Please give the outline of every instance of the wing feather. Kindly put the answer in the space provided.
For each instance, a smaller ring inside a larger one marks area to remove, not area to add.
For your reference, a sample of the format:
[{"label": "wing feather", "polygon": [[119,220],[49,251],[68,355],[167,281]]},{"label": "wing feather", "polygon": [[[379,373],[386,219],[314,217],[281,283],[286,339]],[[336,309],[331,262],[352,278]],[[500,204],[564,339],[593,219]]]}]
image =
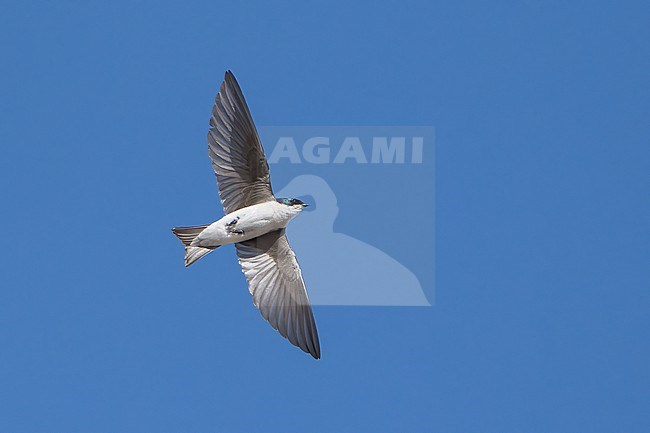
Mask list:
[{"label": "wing feather", "polygon": [[272,192],[268,164],[251,115],[241,90],[233,74],[228,71],[216,97],[210,121],[210,129],[208,133],[208,152],[217,180],[221,201],[226,213],[230,213],[241,208],[275,199]]},{"label": "wing feather", "polygon": [[320,359],[320,346],[313,314],[299,266],[286,238],[284,228],[248,241],[236,244],[237,255],[249,285],[249,290],[252,295],[254,303],[262,315],[279,333],[293,344],[317,359]]}]

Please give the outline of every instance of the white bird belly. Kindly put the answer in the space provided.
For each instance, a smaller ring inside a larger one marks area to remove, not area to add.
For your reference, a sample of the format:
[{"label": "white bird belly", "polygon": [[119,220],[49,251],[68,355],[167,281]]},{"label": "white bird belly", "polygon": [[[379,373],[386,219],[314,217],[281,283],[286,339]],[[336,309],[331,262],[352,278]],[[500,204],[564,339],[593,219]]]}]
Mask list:
[{"label": "white bird belly", "polygon": [[274,230],[286,227],[292,216],[286,214],[280,206],[285,206],[276,202],[268,202],[243,208],[226,215],[209,226],[194,239],[191,246],[210,247],[214,247],[227,244],[240,242],[260,236]]}]

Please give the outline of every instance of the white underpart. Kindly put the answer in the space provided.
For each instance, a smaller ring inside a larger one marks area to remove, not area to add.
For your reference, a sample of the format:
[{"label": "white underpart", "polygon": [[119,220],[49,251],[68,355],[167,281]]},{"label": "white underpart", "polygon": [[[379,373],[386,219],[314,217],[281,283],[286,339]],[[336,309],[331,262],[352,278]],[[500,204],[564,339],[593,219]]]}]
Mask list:
[{"label": "white underpart", "polygon": [[[288,223],[300,213],[302,205],[288,206],[274,201],[270,201],[239,209],[225,216],[209,226],[195,238],[191,245],[206,248],[212,248],[222,245],[240,242],[254,238],[275,230],[286,227]],[[230,227],[226,226],[233,221],[237,222]],[[243,234],[235,232],[243,230]]]}]

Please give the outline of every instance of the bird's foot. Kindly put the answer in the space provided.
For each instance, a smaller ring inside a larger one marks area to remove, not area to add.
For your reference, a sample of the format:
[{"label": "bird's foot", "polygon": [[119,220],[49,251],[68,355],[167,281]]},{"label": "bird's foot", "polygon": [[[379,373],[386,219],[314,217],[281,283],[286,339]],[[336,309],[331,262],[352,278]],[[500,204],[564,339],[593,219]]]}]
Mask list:
[{"label": "bird's foot", "polygon": [[239,217],[237,217],[231,221],[230,222],[225,224],[227,226],[225,227],[230,227],[235,226],[239,219]]}]

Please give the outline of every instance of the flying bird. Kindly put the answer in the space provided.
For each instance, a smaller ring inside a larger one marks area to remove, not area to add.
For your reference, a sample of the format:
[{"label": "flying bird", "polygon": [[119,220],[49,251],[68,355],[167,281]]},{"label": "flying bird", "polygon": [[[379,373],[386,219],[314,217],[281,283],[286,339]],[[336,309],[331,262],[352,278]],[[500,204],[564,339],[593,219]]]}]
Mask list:
[{"label": "flying bird", "polygon": [[247,280],[254,304],[271,326],[294,345],[318,359],[320,358],[320,345],[316,326],[301,270],[286,237],[285,227],[308,205],[295,198],[276,198],[272,192],[268,164],[256,128],[240,87],[232,73],[227,71],[214,103],[208,135],[208,152],[217,180],[219,194],[226,216],[208,225],[172,228],[173,232],[185,246],[185,267],[190,265],[222,245],[235,244],[238,259]]}]

